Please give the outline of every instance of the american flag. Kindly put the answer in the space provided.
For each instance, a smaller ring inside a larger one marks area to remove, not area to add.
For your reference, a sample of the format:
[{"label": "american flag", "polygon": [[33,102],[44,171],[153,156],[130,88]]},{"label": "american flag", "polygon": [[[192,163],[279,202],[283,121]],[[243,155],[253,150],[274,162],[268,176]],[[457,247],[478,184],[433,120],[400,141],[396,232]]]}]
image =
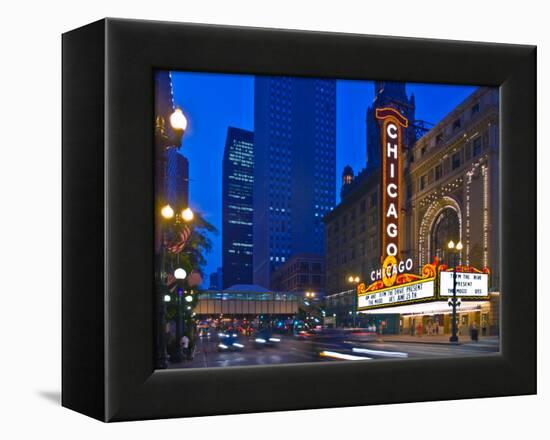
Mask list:
[{"label": "american flag", "polygon": [[175,254],[179,254],[184,248],[191,234],[191,230],[187,225],[183,225],[180,230],[177,234],[176,239],[173,243],[167,245],[168,252]]},{"label": "american flag", "polygon": [[168,273],[166,277],[166,285],[171,292],[174,292],[177,286],[176,284],[176,280],[175,276],[171,273]]}]

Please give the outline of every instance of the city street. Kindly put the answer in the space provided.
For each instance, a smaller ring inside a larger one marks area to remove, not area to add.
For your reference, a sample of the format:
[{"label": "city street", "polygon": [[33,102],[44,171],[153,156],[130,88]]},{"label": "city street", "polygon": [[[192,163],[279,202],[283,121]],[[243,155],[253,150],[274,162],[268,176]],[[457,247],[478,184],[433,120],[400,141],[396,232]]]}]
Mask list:
[{"label": "city street", "polygon": [[174,364],[169,362],[169,368],[195,368],[258,365],[349,360],[360,360],[422,358],[469,356],[488,354],[498,352],[498,338],[494,337],[481,338],[479,342],[473,342],[465,337],[459,345],[453,345],[446,342],[448,336],[436,338],[417,338],[405,336],[397,337],[393,335],[383,336],[376,335],[365,339],[351,341],[329,342],[314,342],[307,340],[300,340],[293,336],[276,336],[282,340],[273,346],[264,346],[257,348],[253,338],[239,338],[239,343],[244,346],[240,349],[219,351],[218,347],[219,341],[217,337],[198,339],[194,360]]}]

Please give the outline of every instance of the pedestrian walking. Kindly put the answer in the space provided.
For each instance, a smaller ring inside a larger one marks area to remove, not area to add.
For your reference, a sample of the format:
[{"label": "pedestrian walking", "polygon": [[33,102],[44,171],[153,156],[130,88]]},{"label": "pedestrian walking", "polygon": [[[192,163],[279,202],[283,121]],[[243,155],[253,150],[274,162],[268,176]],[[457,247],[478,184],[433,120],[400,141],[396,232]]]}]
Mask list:
[{"label": "pedestrian walking", "polygon": [[184,356],[184,357],[188,357],[189,342],[189,338],[187,335],[183,335],[185,336],[182,336],[180,343],[181,350]]},{"label": "pedestrian walking", "polygon": [[478,340],[478,330],[475,322],[473,322],[471,326],[470,331],[471,340],[477,342]]}]

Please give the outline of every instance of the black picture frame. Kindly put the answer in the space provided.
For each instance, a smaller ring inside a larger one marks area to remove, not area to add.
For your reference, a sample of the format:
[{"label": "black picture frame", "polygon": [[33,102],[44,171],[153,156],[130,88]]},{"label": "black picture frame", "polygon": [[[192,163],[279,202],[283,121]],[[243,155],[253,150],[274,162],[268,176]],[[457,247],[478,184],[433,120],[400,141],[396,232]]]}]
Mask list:
[{"label": "black picture frame", "polygon": [[[114,19],[105,19],[62,35],[63,63],[63,279],[62,306],[63,318],[62,405],[103,421],[111,421],[316,408],[528,394],[536,394],[536,47],[532,46],[420,39]],[[320,363],[193,370],[154,370],[154,232],[153,69],[211,72],[266,74],[500,86],[501,192],[501,353],[479,357],[427,360]]]}]

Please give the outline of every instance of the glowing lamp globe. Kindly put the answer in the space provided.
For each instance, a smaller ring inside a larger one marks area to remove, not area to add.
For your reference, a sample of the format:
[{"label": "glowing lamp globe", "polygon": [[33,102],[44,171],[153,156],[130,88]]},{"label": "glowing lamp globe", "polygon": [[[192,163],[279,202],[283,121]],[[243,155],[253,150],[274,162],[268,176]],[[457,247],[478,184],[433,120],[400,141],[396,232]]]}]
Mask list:
[{"label": "glowing lamp globe", "polygon": [[458,242],[456,246],[456,248],[459,252],[460,251],[463,249],[463,246],[461,242]]},{"label": "glowing lamp globe", "polygon": [[183,210],[181,214],[183,219],[183,220],[188,222],[194,219],[194,215],[193,211],[189,208],[187,208]]},{"label": "glowing lamp globe", "polygon": [[168,219],[173,218],[174,214],[174,211],[170,205],[165,205],[161,210],[161,214],[163,218]]},{"label": "glowing lamp globe", "polygon": [[176,108],[176,110],[171,114],[170,118],[170,122],[173,129],[185,131],[187,127],[188,121],[187,123],[187,119],[180,108]]},{"label": "glowing lamp globe", "polygon": [[191,295],[187,295],[185,298],[186,303],[187,302],[191,302],[193,301],[193,297]]},{"label": "glowing lamp globe", "polygon": [[186,278],[187,276],[187,272],[182,268],[177,268],[174,272],[174,277],[177,279],[182,280]]}]

